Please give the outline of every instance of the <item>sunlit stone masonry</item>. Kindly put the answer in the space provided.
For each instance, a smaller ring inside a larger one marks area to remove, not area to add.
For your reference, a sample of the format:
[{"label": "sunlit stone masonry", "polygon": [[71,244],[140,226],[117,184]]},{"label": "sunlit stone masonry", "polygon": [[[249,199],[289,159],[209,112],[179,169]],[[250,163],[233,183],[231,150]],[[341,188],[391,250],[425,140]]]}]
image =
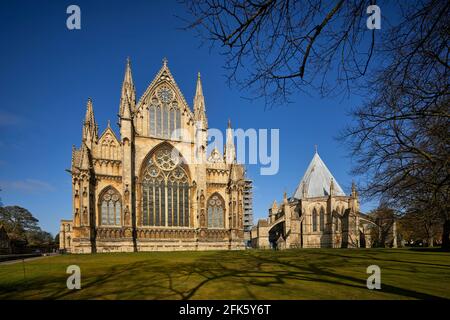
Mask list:
[{"label": "sunlit stone masonry", "polygon": [[251,231],[251,242],[253,247],[262,249],[267,248],[285,249],[290,248],[339,248],[372,247],[372,229],[378,230],[377,225],[366,215],[360,212],[359,199],[355,184],[352,184],[351,194],[346,195],[316,151],[293,195],[288,198],[286,192],[280,204],[274,201],[268,213],[268,218],[259,220],[257,224]]},{"label": "sunlit stone masonry", "polygon": [[243,166],[236,163],[235,149],[231,127],[228,122],[227,137],[223,155],[215,148],[207,155],[207,132],[208,124],[201,80],[199,73],[192,111],[188,105],[164,60],[163,65],[140,99],[136,101],[136,91],[133,82],[130,61],[127,60],[119,107],[119,119],[120,135],[116,136],[109,123],[103,133],[98,134],[98,126],[94,116],[93,102],[89,98],[82,130],[82,140],[80,148],[73,147],[71,163],[73,216],[72,221],[63,220],[60,227],[64,232],[63,249],[73,253],[149,251],[163,250],[244,249],[244,232],[243,217],[244,213],[243,194],[246,179]]}]

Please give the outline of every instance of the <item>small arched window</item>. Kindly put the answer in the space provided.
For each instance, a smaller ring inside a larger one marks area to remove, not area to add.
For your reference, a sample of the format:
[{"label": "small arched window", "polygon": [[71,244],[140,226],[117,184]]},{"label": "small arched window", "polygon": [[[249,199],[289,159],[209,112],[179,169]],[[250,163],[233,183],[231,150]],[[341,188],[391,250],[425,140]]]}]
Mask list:
[{"label": "small arched window", "polygon": [[165,138],[168,138],[168,126],[169,120],[168,111],[168,107],[165,103],[163,106],[163,115],[162,119],[163,125],[162,124],[163,130],[163,134],[161,135]]},{"label": "small arched window", "polygon": [[208,215],[207,222],[208,228],[223,228],[225,227],[224,222],[224,204],[225,204],[223,199],[218,193],[212,195],[208,201]]},{"label": "small arched window", "polygon": [[320,212],[320,231],[324,231],[325,220],[325,216],[324,209],[325,208],[321,207]]},{"label": "small arched window", "polygon": [[158,137],[162,137],[162,111],[160,106],[157,106],[156,109],[156,131],[155,136]]},{"label": "small arched window", "polygon": [[338,206],[335,211],[335,213],[333,217],[333,223],[334,229],[335,231],[339,231],[339,219],[338,215],[340,214],[341,210],[342,209]]},{"label": "small arched window", "polygon": [[[176,111],[176,115],[175,130],[180,130],[181,128],[181,112],[179,108],[177,106]],[[179,137],[177,138],[181,139],[181,133],[178,133]]]},{"label": "small arched window", "polygon": [[100,205],[101,219],[100,218],[101,225],[109,226],[114,225],[121,226],[121,209],[122,211],[121,203],[121,199],[119,194],[114,188],[110,188],[105,192],[103,193],[99,201]]},{"label": "small arched window", "polygon": [[316,230],[317,232],[317,212],[315,208],[314,207],[312,214],[312,225],[314,233]]},{"label": "small arched window", "polygon": [[156,108],[154,104],[152,103],[149,107],[149,131],[151,136],[155,136],[156,132],[155,129],[156,115],[155,117]]},{"label": "small arched window", "polygon": [[169,138],[177,138],[172,135],[174,135],[175,125],[175,110],[172,108],[171,107],[169,114]]}]

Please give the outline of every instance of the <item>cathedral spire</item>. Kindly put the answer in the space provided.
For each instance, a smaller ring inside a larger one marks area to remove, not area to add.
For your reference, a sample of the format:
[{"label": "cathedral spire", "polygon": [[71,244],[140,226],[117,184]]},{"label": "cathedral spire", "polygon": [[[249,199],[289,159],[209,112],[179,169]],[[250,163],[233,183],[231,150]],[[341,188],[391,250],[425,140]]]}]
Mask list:
[{"label": "cathedral spire", "polygon": [[96,124],[94,115],[93,106],[91,98],[88,98],[86,109],[85,120],[84,119],[83,127],[82,138],[84,142],[89,142],[96,141],[98,138],[98,125]]},{"label": "cathedral spire", "polygon": [[196,96],[200,96],[203,97],[203,93],[201,79],[201,75],[199,71],[197,77],[196,95]]},{"label": "cathedral spire", "polygon": [[357,196],[356,185],[354,181],[352,181],[352,188],[351,193],[352,197],[356,197]]},{"label": "cathedral spire", "polygon": [[120,103],[120,107],[119,116],[122,118],[130,118],[135,109],[136,99],[136,95],[135,88],[132,77],[131,66],[131,62],[128,56],[127,60],[124,78],[123,82]]},{"label": "cathedral spire", "polygon": [[200,72],[198,72],[197,82],[196,89],[196,93],[194,99],[194,117],[196,121],[200,121],[205,129],[207,128],[207,123],[205,102],[203,92],[201,79]]},{"label": "cathedral spire", "polygon": [[276,213],[277,209],[278,211],[278,206],[276,200],[274,200],[272,204],[271,210],[272,208],[272,213]]},{"label": "cathedral spire", "polygon": [[86,109],[85,119],[85,123],[95,124],[95,122],[93,110],[93,106],[91,98],[89,97],[87,102]]},{"label": "cathedral spire", "polygon": [[131,62],[129,57],[127,57],[126,69],[124,79],[124,83],[129,83],[133,84],[131,68]]},{"label": "cathedral spire", "polygon": [[231,126],[231,122],[229,118],[228,123],[228,127],[226,131],[226,138],[225,155],[225,159],[227,164],[235,163],[236,157],[235,147],[234,143],[233,134]]}]

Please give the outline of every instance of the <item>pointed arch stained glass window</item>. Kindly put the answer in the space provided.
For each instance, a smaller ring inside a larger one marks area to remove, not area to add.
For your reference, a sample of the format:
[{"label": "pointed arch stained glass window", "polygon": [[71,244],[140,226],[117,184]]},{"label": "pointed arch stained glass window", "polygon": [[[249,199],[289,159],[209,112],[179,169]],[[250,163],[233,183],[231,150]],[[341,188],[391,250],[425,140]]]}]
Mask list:
[{"label": "pointed arch stained glass window", "polygon": [[[169,87],[163,87],[158,89],[155,96],[151,100],[148,110],[149,125],[149,135],[154,137],[178,140],[181,139],[179,128],[181,130],[181,116],[182,116],[179,104],[175,99],[175,94]],[[176,129],[177,135],[172,134]]]},{"label": "pointed arch stained glass window", "polygon": [[101,217],[100,221],[101,225],[106,225],[110,226],[112,225],[121,226],[121,201],[120,196],[118,192],[112,188],[110,188],[105,192],[104,192],[100,199],[100,203]]},{"label": "pointed arch stained glass window", "polygon": [[314,207],[312,214],[312,224],[313,232],[317,231],[317,211]]},{"label": "pointed arch stained glass window", "polygon": [[189,186],[187,174],[181,165],[179,158],[175,157],[170,148],[166,147],[162,147],[153,154],[144,171],[142,179],[142,210],[143,214],[142,221],[143,225],[150,226],[170,226],[185,227],[189,226]]},{"label": "pointed arch stained glass window", "polygon": [[224,228],[224,202],[222,198],[217,194],[213,194],[208,201],[208,207],[207,214],[208,214],[207,218],[207,222],[208,228]]},{"label": "pointed arch stained glass window", "polygon": [[320,210],[320,231],[324,231],[325,225],[325,213],[323,207]]}]

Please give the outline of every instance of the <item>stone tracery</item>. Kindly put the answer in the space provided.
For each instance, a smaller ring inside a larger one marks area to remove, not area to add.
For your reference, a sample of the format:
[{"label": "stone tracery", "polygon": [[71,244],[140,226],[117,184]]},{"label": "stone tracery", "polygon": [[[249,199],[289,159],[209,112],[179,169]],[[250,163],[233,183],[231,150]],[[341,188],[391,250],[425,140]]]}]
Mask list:
[{"label": "stone tracery", "polygon": [[208,224],[208,228],[223,228],[225,227],[224,222],[224,216],[225,212],[224,207],[225,204],[223,199],[219,194],[215,193],[209,198],[208,203],[208,219],[207,217]]},{"label": "stone tracery", "polygon": [[189,181],[187,173],[181,166],[180,159],[171,148],[165,146],[160,148],[152,154],[143,173],[142,184],[142,190],[143,215],[142,224],[145,226],[174,226],[185,227],[189,226]]},{"label": "stone tracery", "polygon": [[101,225],[116,225],[121,226],[121,212],[122,208],[121,203],[121,198],[119,194],[116,190],[112,188],[108,188],[103,194],[99,200],[100,206],[101,221]]},{"label": "stone tracery", "polygon": [[179,136],[174,136],[174,132],[181,129],[181,111],[179,107],[178,102],[174,100],[175,96],[172,90],[166,86],[162,86],[153,97],[149,106],[149,130],[150,136],[165,138],[172,138],[179,139]]}]

